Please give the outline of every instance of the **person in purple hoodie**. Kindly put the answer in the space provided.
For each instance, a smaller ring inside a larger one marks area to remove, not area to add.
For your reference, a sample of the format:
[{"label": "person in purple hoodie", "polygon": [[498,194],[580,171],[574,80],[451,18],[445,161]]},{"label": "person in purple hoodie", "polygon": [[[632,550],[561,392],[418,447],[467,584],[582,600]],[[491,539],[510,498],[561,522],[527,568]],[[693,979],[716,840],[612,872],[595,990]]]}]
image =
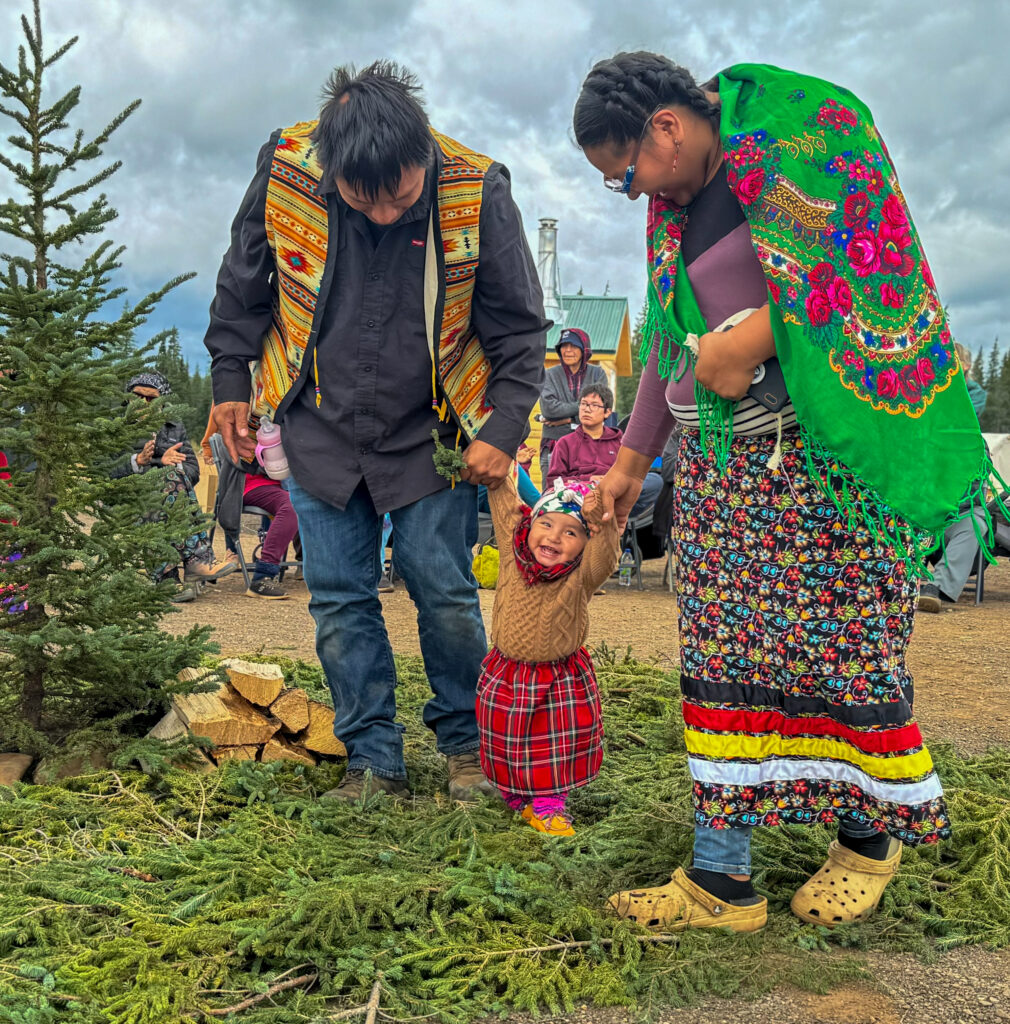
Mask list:
[{"label": "person in purple hoodie", "polygon": [[[554,443],[544,487],[545,492],[553,487],[556,477],[595,485],[615,462],[623,435],[621,430],[606,426],[605,421],[611,414],[614,402],[613,392],[606,384],[592,383],[583,386],[579,395],[578,410],[579,425]],[[654,505],[664,482],[659,473],[649,472],[643,482],[642,490],[630,513],[631,518],[636,517]]]},{"label": "person in purple hoodie", "polygon": [[590,338],[586,332],[577,328],[563,328],[555,346],[560,362],[546,371],[540,399],[540,406],[543,423],[540,457],[541,481],[546,480],[552,450],[557,441],[575,430],[578,425],[580,393],[585,386],[592,384],[607,384],[607,378],[603,368],[590,362],[592,352]]}]

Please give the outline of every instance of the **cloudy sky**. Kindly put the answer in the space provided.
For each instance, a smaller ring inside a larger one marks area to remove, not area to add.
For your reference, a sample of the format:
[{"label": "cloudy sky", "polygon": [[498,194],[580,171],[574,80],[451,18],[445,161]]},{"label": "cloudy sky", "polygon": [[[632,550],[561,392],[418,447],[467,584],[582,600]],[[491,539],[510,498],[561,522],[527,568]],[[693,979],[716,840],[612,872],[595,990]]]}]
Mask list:
[{"label": "cloudy sky", "polygon": [[[199,273],[165,300],[151,328],[178,325],[187,354],[202,361],[206,313],[232,216],[251,176],[257,150],[274,128],[315,116],[321,85],[334,65],[390,57],[418,73],[434,126],[507,164],[534,250],[538,217],[557,217],[563,290],[628,295],[634,312],[644,296],[644,206],[607,193],[570,138],[570,113],[582,79],[595,61],[622,49],[655,49],[705,77],[733,62],[767,62],[826,77],[849,87],[870,105],[893,156],[956,334],[973,349],[1010,339],[1010,123],[1006,42],[1010,35],[1010,5],[1002,0],[964,0],[957,4],[927,0],[798,0],[791,4],[738,0],[690,5],[639,0],[470,0],[210,0],[43,0],[43,19],[49,51],[73,34],[81,41],[51,74],[51,92],[80,82],[84,90],[77,123],[94,130],[135,97],[144,103],[108,145],[107,155],[125,162],[106,190],[121,214],[110,235],[126,246],[125,279],[133,299],[180,272]],[[31,0],[5,0],[0,11],[0,61],[10,67],[16,59],[19,6],[26,11]],[[0,178],[0,201],[9,193],[9,183]]]}]

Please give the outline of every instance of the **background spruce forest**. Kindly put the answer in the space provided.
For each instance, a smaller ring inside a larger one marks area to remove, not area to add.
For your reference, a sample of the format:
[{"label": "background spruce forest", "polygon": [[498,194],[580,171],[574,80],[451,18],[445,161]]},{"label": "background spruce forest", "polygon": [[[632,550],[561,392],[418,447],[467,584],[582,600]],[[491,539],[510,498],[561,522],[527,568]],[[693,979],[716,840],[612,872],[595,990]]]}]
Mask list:
[{"label": "background spruce forest", "polygon": [[195,449],[206,427],[212,402],[212,393],[210,371],[202,372],[198,363],[194,369],[182,353],[177,331],[173,329],[160,343],[152,359],[153,366],[167,378],[172,388],[170,416],[183,422]]}]

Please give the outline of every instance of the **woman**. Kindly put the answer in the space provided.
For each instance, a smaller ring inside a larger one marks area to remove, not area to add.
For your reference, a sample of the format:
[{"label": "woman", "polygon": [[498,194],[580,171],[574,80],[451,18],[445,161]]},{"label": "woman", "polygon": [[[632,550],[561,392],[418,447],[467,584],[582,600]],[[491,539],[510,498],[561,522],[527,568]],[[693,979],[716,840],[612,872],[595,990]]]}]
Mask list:
[{"label": "woman", "polygon": [[[618,914],[664,928],[718,927],[750,932],[765,925],[768,904],[751,886],[750,838],[754,825],[839,823],[826,863],[793,897],[792,910],[802,919],[830,927],[870,915],[899,863],[901,844],[933,843],[950,835],[942,790],[911,713],[912,683],[904,658],[928,534],[942,533],[971,481],[991,472],[935,289],[887,154],[866,107],[850,93],[823,81],[756,64],[731,67],[700,88],[688,72],[658,54],[624,53],[594,66],[573,112],[576,141],[609,188],[630,198],[648,194],[649,307],[643,356],[648,361],[617,462],[599,486],[604,504],[623,520],[676,422],[682,426],[674,509],[684,714],[696,821],[694,863],[665,886],[620,893],[610,899]],[[775,415],[747,394],[757,367],[777,355],[791,400]],[[741,311],[751,311],[724,334],[714,330]]]},{"label": "woman", "polygon": [[591,344],[589,335],[580,328],[564,328],[555,347],[560,362],[546,371],[540,402],[543,425],[540,452],[541,486],[545,489],[551,455],[556,441],[579,426],[579,397],[583,387],[592,384],[608,384],[604,368],[590,362]]}]

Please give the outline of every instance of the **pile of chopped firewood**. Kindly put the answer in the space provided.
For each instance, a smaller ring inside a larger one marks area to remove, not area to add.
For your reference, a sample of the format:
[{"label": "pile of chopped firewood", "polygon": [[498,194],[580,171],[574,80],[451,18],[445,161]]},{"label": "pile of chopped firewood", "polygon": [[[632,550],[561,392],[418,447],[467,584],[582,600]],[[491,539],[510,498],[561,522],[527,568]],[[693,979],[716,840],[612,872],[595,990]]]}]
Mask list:
[{"label": "pile of chopped firewood", "polygon": [[269,761],[286,760],[313,765],[322,757],[343,757],[346,753],[344,746],[333,734],[334,711],[329,706],[309,698],[302,688],[285,688],[281,669],[277,665],[254,663],[232,658],[221,662],[219,668],[227,675],[227,681],[219,681],[220,672],[209,669],[184,669],[178,678],[185,681],[211,680],[218,684],[216,690],[173,697],[170,710],[148,735],[156,739],[173,740],[187,733],[210,739],[214,746],[209,751],[208,767],[230,759]]}]

